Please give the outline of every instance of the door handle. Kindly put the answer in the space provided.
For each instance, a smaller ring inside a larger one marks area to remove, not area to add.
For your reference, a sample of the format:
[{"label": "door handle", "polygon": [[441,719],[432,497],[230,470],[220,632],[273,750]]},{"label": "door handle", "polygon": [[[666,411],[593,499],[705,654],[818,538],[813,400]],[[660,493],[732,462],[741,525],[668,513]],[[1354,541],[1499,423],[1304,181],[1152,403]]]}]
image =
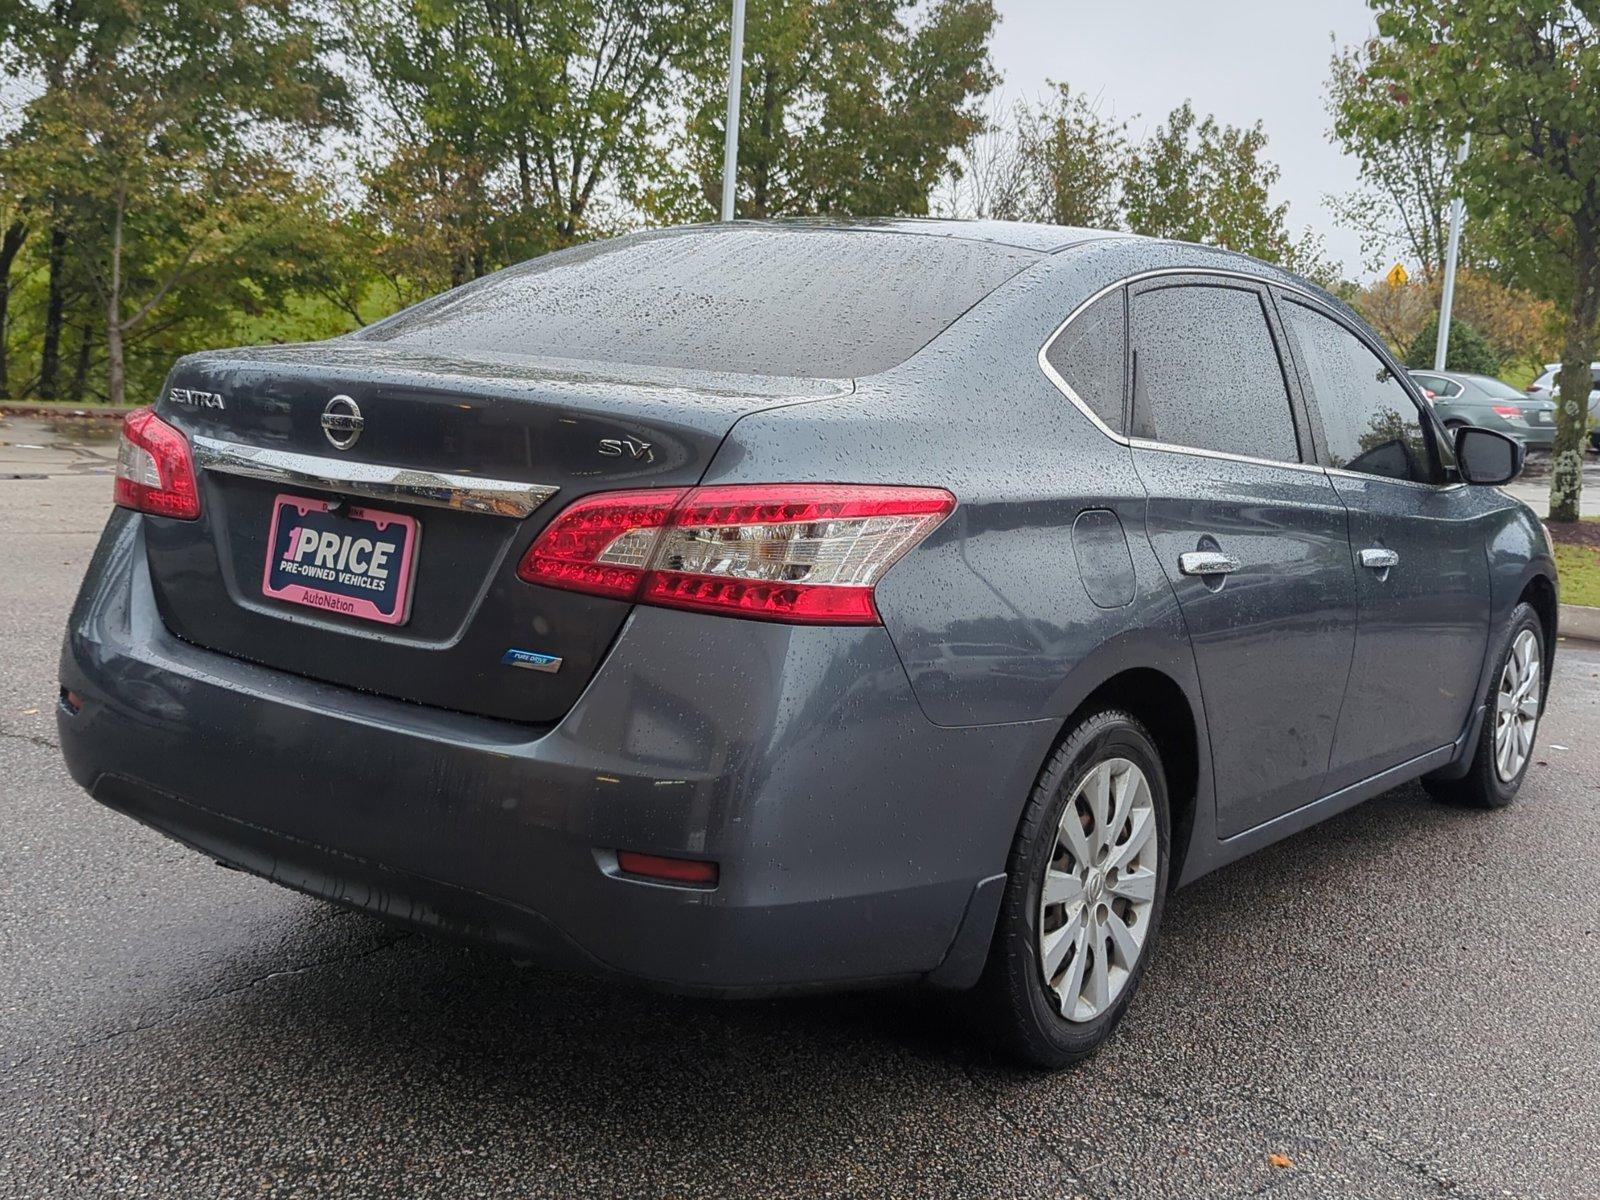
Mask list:
[{"label": "door handle", "polygon": [[1192,551],[1180,554],[1178,561],[1180,573],[1187,576],[1215,576],[1229,574],[1238,570],[1241,565],[1238,560],[1226,554],[1215,551]]},{"label": "door handle", "polygon": [[1362,549],[1359,555],[1360,563],[1363,567],[1380,571],[1384,571],[1397,565],[1399,561],[1398,553],[1390,549],[1379,547]]}]

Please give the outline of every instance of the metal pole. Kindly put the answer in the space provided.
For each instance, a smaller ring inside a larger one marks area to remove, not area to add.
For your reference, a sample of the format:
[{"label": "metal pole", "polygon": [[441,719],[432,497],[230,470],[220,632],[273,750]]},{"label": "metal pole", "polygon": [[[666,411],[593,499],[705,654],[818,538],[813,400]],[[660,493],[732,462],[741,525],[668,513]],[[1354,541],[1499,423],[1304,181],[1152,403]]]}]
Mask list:
[{"label": "metal pole", "polygon": [[739,121],[745,12],[745,0],[733,0],[725,149],[721,204],[721,221],[728,222],[734,220],[739,130]]},{"label": "metal pole", "polygon": [[[1446,370],[1448,345],[1460,236],[1465,216],[1464,200],[1458,193],[1451,202],[1447,254],[1433,367],[1436,372]],[[1463,137],[1456,159],[1458,169],[1467,157],[1470,140],[1470,133]]]}]

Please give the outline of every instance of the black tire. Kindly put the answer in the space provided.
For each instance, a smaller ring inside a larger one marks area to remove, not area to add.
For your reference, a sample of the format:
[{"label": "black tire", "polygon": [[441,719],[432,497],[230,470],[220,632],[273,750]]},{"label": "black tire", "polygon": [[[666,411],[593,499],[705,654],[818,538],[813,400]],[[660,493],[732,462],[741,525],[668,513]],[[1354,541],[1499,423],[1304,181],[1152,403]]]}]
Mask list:
[{"label": "black tire", "polygon": [[[1170,811],[1165,773],[1158,748],[1144,726],[1134,716],[1114,708],[1086,717],[1070,731],[1046,763],[1024,810],[1007,864],[1007,880],[993,943],[981,987],[989,1017],[1004,1053],[1025,1065],[1045,1069],[1061,1068],[1091,1054],[1115,1029],[1133,998],[1153,952],[1166,897],[1170,856]],[[1039,948],[1040,899],[1046,868],[1057,851],[1056,839],[1063,812],[1096,765],[1111,759],[1124,759],[1138,766],[1147,780],[1155,816],[1157,857],[1154,899],[1144,917],[1147,925],[1141,950],[1121,989],[1102,1014],[1076,1023],[1061,1016],[1059,999],[1045,981]]]},{"label": "black tire", "polygon": [[1539,641],[1542,676],[1540,685],[1539,715],[1542,719],[1544,696],[1548,686],[1548,664],[1547,645],[1539,614],[1530,604],[1522,602],[1513,610],[1507,634],[1496,658],[1484,702],[1488,707],[1477,741],[1473,759],[1465,775],[1454,779],[1424,777],[1423,786],[1435,799],[1460,806],[1487,809],[1503,808],[1514,799],[1535,757],[1531,751],[1514,778],[1502,780],[1496,767],[1496,705],[1502,677],[1518,636],[1529,629]]}]

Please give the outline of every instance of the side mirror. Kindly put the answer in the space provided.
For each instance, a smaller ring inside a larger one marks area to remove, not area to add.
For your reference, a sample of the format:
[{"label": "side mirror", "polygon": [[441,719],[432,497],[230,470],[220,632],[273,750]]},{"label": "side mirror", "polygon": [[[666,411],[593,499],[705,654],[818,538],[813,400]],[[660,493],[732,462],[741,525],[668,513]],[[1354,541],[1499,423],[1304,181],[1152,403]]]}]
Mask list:
[{"label": "side mirror", "polygon": [[1501,485],[1509,482],[1520,474],[1523,467],[1526,450],[1521,442],[1497,431],[1465,425],[1456,432],[1455,452],[1462,477],[1469,483],[1480,485]]}]

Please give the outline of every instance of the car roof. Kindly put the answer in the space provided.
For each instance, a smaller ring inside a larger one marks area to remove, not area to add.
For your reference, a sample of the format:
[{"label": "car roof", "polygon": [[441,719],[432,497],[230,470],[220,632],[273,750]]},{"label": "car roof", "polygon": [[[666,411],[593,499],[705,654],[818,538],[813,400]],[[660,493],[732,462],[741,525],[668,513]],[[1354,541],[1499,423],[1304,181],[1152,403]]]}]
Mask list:
[{"label": "car roof", "polygon": [[1048,254],[1090,241],[1137,236],[1119,232],[1031,222],[921,217],[853,218],[802,217],[697,224],[650,231],[656,235],[677,235],[760,226],[777,229],[818,229],[845,232],[911,235],[987,242]]}]

